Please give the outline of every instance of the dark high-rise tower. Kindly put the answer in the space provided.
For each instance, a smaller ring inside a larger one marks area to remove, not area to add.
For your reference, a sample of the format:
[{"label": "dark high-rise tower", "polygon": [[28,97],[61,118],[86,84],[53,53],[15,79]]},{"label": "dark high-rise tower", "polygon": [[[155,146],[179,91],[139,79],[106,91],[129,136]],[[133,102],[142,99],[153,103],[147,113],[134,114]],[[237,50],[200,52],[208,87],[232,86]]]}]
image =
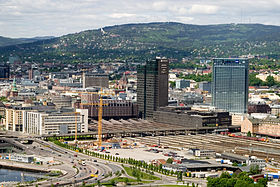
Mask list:
[{"label": "dark high-rise tower", "polygon": [[167,106],[168,104],[168,81],[169,67],[169,63],[168,59],[162,58],[156,58],[156,60],[146,62],[146,65],[138,66],[137,71],[137,101],[139,116],[143,118],[153,118],[153,113],[158,107]]},{"label": "dark high-rise tower", "polygon": [[10,74],[10,69],[8,65],[6,64],[0,64],[0,78],[3,78],[1,79],[5,78],[9,78]]},{"label": "dark high-rise tower", "polygon": [[214,60],[213,65],[212,88],[212,99],[213,105],[220,109],[224,109],[230,112],[239,113],[247,113],[248,97],[248,59],[238,58],[239,59],[231,58],[218,58]]}]

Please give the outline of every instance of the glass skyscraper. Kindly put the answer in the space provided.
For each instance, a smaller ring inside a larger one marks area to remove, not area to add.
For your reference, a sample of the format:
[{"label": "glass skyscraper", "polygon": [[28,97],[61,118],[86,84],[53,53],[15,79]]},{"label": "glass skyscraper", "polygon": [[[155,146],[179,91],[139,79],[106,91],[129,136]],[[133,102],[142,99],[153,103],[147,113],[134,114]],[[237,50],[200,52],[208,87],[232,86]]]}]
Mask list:
[{"label": "glass skyscraper", "polygon": [[217,58],[213,60],[212,85],[212,103],[216,108],[221,109],[227,110],[228,112],[239,113],[247,113],[248,97],[248,59],[240,58]]}]

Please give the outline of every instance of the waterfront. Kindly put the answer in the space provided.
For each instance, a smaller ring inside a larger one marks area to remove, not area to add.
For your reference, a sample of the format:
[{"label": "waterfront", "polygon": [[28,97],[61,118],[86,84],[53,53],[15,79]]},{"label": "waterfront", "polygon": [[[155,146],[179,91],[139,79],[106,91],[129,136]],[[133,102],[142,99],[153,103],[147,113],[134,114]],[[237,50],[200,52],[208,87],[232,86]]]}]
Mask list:
[{"label": "waterfront", "polygon": [[15,181],[15,182],[32,181],[44,175],[41,175],[37,173],[28,172],[24,171],[13,170],[7,169],[0,169],[0,182]]}]

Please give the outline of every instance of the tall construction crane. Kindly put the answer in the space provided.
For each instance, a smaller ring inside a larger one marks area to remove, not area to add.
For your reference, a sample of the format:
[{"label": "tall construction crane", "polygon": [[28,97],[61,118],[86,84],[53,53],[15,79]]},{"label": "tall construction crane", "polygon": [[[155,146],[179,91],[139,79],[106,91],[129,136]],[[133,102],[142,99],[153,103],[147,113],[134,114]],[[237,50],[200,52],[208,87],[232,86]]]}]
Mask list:
[{"label": "tall construction crane", "polygon": [[99,103],[81,103],[81,105],[91,105],[98,106],[98,137],[97,144],[100,148],[102,144],[102,118],[103,106],[105,105],[109,105],[107,104],[103,104],[103,96],[108,95],[115,95],[111,93],[104,93],[101,88],[100,92],[71,92],[73,93],[90,94],[94,94],[99,96]]},{"label": "tall construction crane", "polygon": [[101,94],[99,101],[99,103],[81,103],[81,105],[89,105],[98,106],[98,138],[97,143],[100,148],[102,144],[102,118],[103,106],[105,105],[109,105],[107,104],[103,104],[103,98]]}]

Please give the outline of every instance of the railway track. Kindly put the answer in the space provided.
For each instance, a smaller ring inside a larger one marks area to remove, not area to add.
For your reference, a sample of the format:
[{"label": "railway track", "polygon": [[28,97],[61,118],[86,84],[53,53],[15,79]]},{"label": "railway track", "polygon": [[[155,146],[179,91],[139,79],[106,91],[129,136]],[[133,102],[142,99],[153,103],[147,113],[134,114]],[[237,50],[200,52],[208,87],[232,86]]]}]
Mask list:
[{"label": "railway track", "polygon": [[273,158],[275,161],[280,162],[280,143],[263,142],[245,139],[241,139],[234,137],[212,134],[199,134],[197,135],[182,135],[172,136],[142,137],[126,138],[132,141],[145,143],[151,145],[158,144],[159,140],[162,146],[165,146],[177,148],[182,148],[191,149],[189,148],[209,149],[214,150],[219,153],[226,152],[234,152],[241,155],[245,155],[245,154],[265,159],[266,158]]}]

